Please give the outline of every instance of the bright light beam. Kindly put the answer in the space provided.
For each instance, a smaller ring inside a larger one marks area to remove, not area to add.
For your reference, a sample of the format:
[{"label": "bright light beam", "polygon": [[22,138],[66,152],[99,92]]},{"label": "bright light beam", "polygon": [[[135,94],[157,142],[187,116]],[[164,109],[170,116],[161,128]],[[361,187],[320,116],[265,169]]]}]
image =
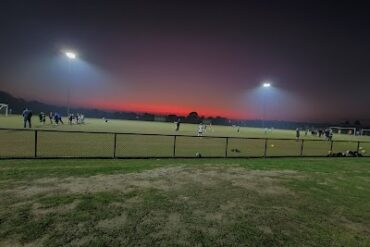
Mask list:
[{"label": "bright light beam", "polygon": [[68,58],[74,60],[72,59],[76,59],[77,56],[76,53],[75,53],[71,51],[67,51],[66,53],[65,51],[65,54]]},{"label": "bright light beam", "polygon": [[267,88],[271,87],[271,83],[267,82],[266,82],[261,85],[265,88]]}]

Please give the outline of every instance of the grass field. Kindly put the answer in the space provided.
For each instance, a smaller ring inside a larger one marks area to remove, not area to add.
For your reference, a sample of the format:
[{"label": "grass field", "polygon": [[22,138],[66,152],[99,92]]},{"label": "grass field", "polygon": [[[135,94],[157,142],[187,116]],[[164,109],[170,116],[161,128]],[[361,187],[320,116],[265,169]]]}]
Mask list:
[{"label": "grass field", "polygon": [[304,158],[300,159],[248,159],[152,160],[0,160],[0,246],[188,246],[370,246],[370,159],[340,158]]},{"label": "grass field", "polygon": [[[114,138],[113,134],[94,134],[43,132],[38,132],[38,157],[70,156],[74,157],[79,156],[84,157],[88,156],[109,157],[113,156],[113,144]],[[295,138],[295,130],[273,130],[266,134],[263,129],[255,128],[240,128],[240,133],[230,126],[213,126],[212,129],[208,129],[203,138],[178,137],[176,141],[176,156],[194,157],[196,153],[201,153],[203,157],[225,156],[225,139],[208,138],[218,136],[260,138]],[[33,125],[35,129],[44,130],[79,131],[108,132],[142,133],[161,134],[196,135],[198,125],[190,124],[182,124],[179,132],[175,132],[175,125],[171,123],[136,121],[112,120],[106,123],[101,119],[87,119],[85,124],[71,126],[67,124],[56,126],[48,124],[41,126],[36,117],[34,117]],[[145,157],[150,156],[154,157],[173,156],[173,137],[155,136],[117,135],[116,157]],[[0,157],[18,157],[23,156],[30,157],[34,156],[34,132],[20,132],[0,130]],[[264,156],[264,140],[230,138],[228,145],[228,156],[232,157],[259,156]],[[333,152],[355,151],[358,144],[351,141],[362,141],[361,146],[364,155],[370,155],[370,143],[366,143],[370,138],[365,136],[334,135],[334,140],[346,141],[334,143]],[[273,140],[268,143],[267,156],[296,156],[301,154],[301,143],[295,141]],[[302,132],[302,139],[305,139],[303,155],[310,156],[326,156],[330,148],[330,142],[309,135],[305,137]],[[0,128],[22,128],[22,118],[18,116],[0,117]],[[240,152],[233,152],[236,148]]]},{"label": "grass field", "polygon": [[[86,119],[86,124],[80,125],[70,125],[66,124],[57,126],[48,124],[48,123],[44,126],[40,124],[37,117],[33,117],[33,128],[38,129],[69,130],[76,131],[111,132],[140,133],[168,134],[191,135],[197,135],[198,125],[182,123],[179,133],[175,131],[175,124],[166,122],[153,122],[143,121],[121,120],[110,120],[106,123],[101,119]],[[295,130],[284,130],[276,129],[270,132],[265,133],[264,129],[258,128],[241,127],[239,133],[232,126],[217,126],[217,125],[205,133],[206,136],[217,136],[240,137],[250,137],[263,138],[267,137],[272,138],[295,138]],[[23,128],[23,120],[21,116],[14,116],[0,117],[0,128]],[[356,140],[370,141],[370,136],[354,136],[343,134],[334,134],[334,140]],[[310,135],[306,136],[305,137],[303,131],[300,136],[304,139],[319,139]],[[66,117],[63,121],[67,122]]]}]

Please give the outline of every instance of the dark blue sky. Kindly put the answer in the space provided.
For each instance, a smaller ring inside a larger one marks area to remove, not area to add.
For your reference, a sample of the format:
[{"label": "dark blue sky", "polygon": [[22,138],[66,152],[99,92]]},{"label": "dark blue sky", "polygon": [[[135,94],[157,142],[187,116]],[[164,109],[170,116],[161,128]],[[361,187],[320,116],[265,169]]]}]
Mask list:
[{"label": "dark blue sky", "polygon": [[[67,88],[71,87],[73,104],[77,106],[95,107],[110,109],[184,113],[195,110],[204,115],[221,115],[240,118],[260,118],[264,98],[267,106],[267,117],[271,119],[314,121],[356,119],[365,120],[370,118],[369,98],[370,86],[369,78],[370,56],[370,20],[367,6],[358,2],[339,3],[332,1],[245,1],[242,5],[236,1],[61,1],[13,1],[1,1],[0,89],[18,96],[62,105],[66,103]],[[74,62],[70,71],[67,62],[60,51],[67,48],[75,49],[79,54],[79,60]],[[272,81],[274,87],[267,91],[261,90],[260,83],[266,80]]]}]

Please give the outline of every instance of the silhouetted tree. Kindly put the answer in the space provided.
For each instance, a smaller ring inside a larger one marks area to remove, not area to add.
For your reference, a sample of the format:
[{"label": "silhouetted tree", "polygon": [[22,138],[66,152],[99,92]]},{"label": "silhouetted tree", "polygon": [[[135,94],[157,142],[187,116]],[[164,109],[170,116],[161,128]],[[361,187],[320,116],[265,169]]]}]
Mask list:
[{"label": "silhouetted tree", "polygon": [[190,112],[187,117],[187,122],[192,123],[199,123],[200,119],[198,113],[196,112]]}]

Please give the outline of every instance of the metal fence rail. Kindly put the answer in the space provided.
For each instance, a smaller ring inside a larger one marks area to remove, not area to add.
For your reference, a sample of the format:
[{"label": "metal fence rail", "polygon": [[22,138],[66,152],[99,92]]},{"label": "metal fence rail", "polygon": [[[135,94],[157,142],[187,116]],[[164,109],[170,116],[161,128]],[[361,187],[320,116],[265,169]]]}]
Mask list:
[{"label": "metal fence rail", "polygon": [[334,141],[311,139],[263,138],[208,136],[178,135],[160,134],[96,132],[82,131],[41,130],[27,129],[10,129],[0,128],[0,158],[116,158],[183,158],[200,157],[231,158],[270,157],[323,157],[331,153],[337,153],[349,151],[356,151],[365,156],[369,156],[370,142],[360,141],[346,141],[342,140]]}]

